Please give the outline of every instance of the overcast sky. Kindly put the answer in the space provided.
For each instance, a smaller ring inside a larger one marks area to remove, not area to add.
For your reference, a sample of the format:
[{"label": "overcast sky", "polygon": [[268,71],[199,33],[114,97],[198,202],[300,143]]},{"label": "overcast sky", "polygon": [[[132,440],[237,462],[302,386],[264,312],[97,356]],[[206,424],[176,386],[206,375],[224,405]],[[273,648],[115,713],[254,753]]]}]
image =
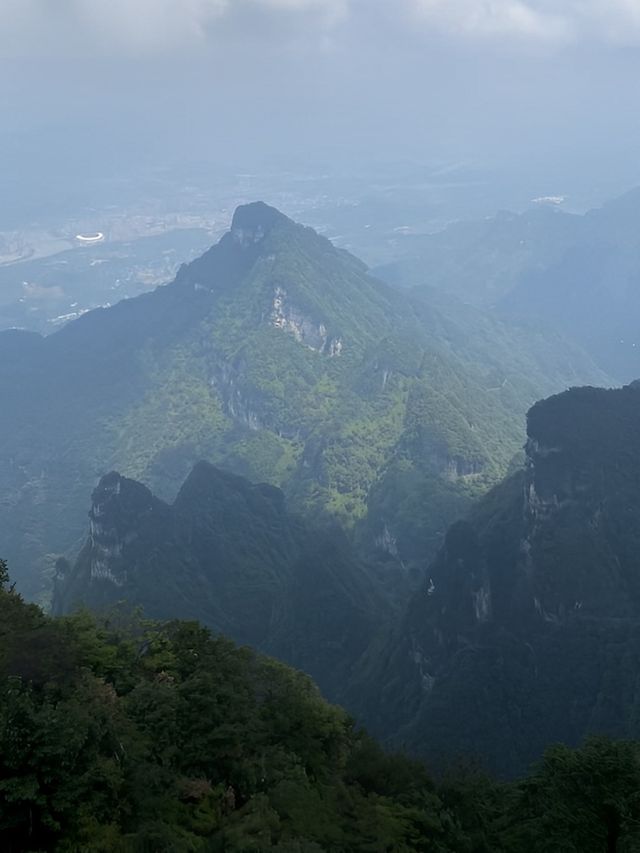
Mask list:
[{"label": "overcast sky", "polygon": [[0,92],[3,102],[0,144],[13,159],[54,168],[61,158],[92,150],[121,163],[203,157],[235,159],[249,168],[271,159],[319,162],[340,158],[389,159],[411,157],[516,164],[524,169],[581,170],[585,181],[638,180],[637,153],[640,149],[640,0],[55,0],[0,0]]}]

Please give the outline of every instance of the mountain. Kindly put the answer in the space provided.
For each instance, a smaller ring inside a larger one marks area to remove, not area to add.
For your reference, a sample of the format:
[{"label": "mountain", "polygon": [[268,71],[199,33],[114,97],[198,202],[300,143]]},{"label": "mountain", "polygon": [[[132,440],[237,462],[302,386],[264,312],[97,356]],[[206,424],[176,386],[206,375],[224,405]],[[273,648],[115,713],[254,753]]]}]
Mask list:
[{"label": "mountain", "polygon": [[273,655],[311,674],[329,698],[336,698],[349,680],[351,669],[391,611],[355,557],[344,533],[337,526],[313,528],[287,511],[283,492],[267,484],[256,485],[201,461],[191,472],[171,506],[157,498],[143,485],[113,472],[103,477],[93,494],[88,540],[73,568],[61,565],[53,605],[54,612],[63,613],[81,604],[100,611],[125,601],[131,609],[141,605],[146,615],[158,619],[193,618],[237,641]]},{"label": "mountain", "polygon": [[473,755],[502,775],[520,774],[551,743],[578,744],[587,733],[636,737],[640,731],[640,559],[640,388],[635,384],[619,389],[576,388],[536,404],[528,414],[527,468],[514,474],[480,501],[469,517],[450,527],[443,547],[394,638],[368,662],[360,705],[364,718],[377,732],[393,732],[392,740],[438,763],[458,754]]},{"label": "mountain", "polygon": [[464,772],[434,783],[421,763],[385,752],[338,707],[327,704],[308,677],[211,633],[196,622],[152,622],[120,610],[97,622],[84,612],[55,620],[35,606],[25,604],[9,583],[6,563],[0,560],[0,844],[7,853],[152,850],[158,853],[370,853],[377,850],[398,853],[511,853],[579,850],[583,853],[638,850],[640,743],[590,739],[579,751],[553,746],[528,778],[508,785]]},{"label": "mountain", "polygon": [[570,214],[553,207],[538,207],[518,215],[504,212],[486,220],[454,223],[439,233],[414,238],[406,257],[375,272],[386,280],[406,288],[438,288],[472,304],[488,308],[510,325],[554,329],[584,349],[604,371],[621,383],[633,380],[640,372],[640,340],[636,339],[640,313],[640,239],[636,228],[640,210],[640,190],[635,190],[583,215]]},{"label": "mountain", "polygon": [[542,206],[528,210],[521,214],[504,211],[483,219],[453,222],[440,232],[406,238],[406,256],[377,269],[376,273],[384,280],[402,287],[432,287],[454,295],[466,302],[476,305],[494,306],[513,290],[529,271],[536,268],[546,268],[557,262],[568,248],[579,245],[583,236],[584,217],[567,213],[558,208]]},{"label": "mountain", "polygon": [[326,703],[308,677],[211,634],[195,622],[144,623],[112,617],[108,623],[94,623],[84,614],[65,620],[48,619],[37,607],[25,605],[16,594],[0,588],[0,666],[0,791],[0,843],[8,853],[42,850],[149,850],[182,853],[189,851],[364,851],[373,849],[454,851],[462,836],[423,768],[400,757],[388,756],[360,731],[342,710]]},{"label": "mountain", "polygon": [[283,488],[293,508],[311,516],[337,518],[400,597],[408,574],[420,574],[451,520],[504,474],[519,448],[523,416],[534,400],[572,384],[607,380],[583,353],[554,334],[519,335],[485,312],[426,292],[410,298],[370,276],[360,261],[263,203],[238,208],[229,231],[207,254],[180,269],[174,282],[152,292],[85,315],[46,338],[17,330],[0,334],[0,542],[24,594],[45,598],[55,558],[77,552],[83,542],[86,498],[101,476],[114,469],[143,483],[162,499],[171,501],[195,463],[203,458],[229,471]]}]

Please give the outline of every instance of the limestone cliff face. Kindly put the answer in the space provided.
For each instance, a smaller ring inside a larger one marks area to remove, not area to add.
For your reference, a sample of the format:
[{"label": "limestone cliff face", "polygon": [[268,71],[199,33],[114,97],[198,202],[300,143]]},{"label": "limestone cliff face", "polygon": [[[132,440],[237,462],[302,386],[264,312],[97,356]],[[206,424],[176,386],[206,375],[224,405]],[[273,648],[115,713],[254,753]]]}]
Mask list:
[{"label": "limestone cliff face", "polygon": [[548,620],[565,622],[577,613],[586,618],[634,618],[640,614],[640,577],[636,547],[640,521],[640,507],[636,488],[640,480],[640,446],[637,438],[640,421],[640,393],[635,385],[615,390],[577,388],[536,405],[529,414],[528,464],[525,480],[525,518],[527,527],[524,544],[537,610]]},{"label": "limestone cliff face", "polygon": [[84,598],[84,591],[91,591],[86,600],[98,609],[125,597],[130,584],[135,578],[141,560],[148,556],[145,540],[150,530],[164,529],[165,535],[170,536],[171,520],[168,506],[153,496],[145,486],[114,471],[102,477],[92,494],[89,515],[89,528],[87,540],[75,566],[71,570],[63,560],[61,564],[64,571],[57,579],[54,594],[53,611],[60,613],[70,608],[73,602]]},{"label": "limestone cliff face", "polygon": [[526,467],[489,494],[467,518],[449,528],[444,545],[409,608],[402,630],[379,675],[376,692],[383,700],[367,721],[380,732],[393,725],[401,740],[434,759],[436,753],[471,752],[506,774],[522,771],[551,740],[576,743],[590,730],[636,737],[640,734],[635,669],[640,663],[640,392],[636,386],[613,390],[577,388],[537,404],[529,413]]},{"label": "limestone cliff face", "polygon": [[255,202],[249,205],[242,205],[236,211],[233,218],[230,233],[233,243],[243,248],[248,248],[262,242],[275,226],[287,221],[286,217],[276,209],[261,202]]},{"label": "limestone cliff face", "polygon": [[344,534],[336,528],[314,528],[288,512],[283,492],[267,484],[255,484],[201,461],[193,469],[171,506],[156,499],[145,486],[114,473],[104,476],[93,494],[87,541],[74,567],[59,576],[53,609],[60,614],[81,603],[98,610],[124,600],[132,607],[141,606],[148,617],[196,619],[238,641],[279,657],[311,673],[329,694],[337,698],[356,659],[362,654],[387,608],[376,588],[353,553]]},{"label": "limestone cliff face", "polygon": [[311,349],[332,357],[338,356],[342,353],[343,343],[341,338],[331,337],[324,322],[315,321],[289,301],[287,291],[284,287],[276,286],[273,293],[272,309],[270,315],[270,321],[273,327],[281,330],[292,335],[294,339]]},{"label": "limestone cliff face", "polygon": [[122,559],[127,549],[136,542],[144,525],[148,523],[154,515],[163,514],[165,506],[154,498],[150,491],[141,484],[112,472],[101,479],[92,496],[92,505],[89,514],[89,538],[88,543],[91,580],[104,580],[120,587],[126,583],[127,579],[126,569]]},{"label": "limestone cliff face", "polygon": [[[513,335],[497,320],[476,317],[449,301],[416,299],[369,276],[366,265],[319,234],[262,203],[239,206],[228,233],[199,258],[182,266],[173,282],[154,291],[87,314],[46,338],[5,331],[0,336],[0,494],[0,542],[22,592],[31,597],[47,595],[50,554],[68,554],[83,533],[87,499],[97,473],[115,468],[144,480],[159,495],[172,500],[191,466],[201,458],[282,486],[300,511],[337,517],[350,529],[371,523],[359,538],[368,557],[386,527],[397,544],[398,557],[417,578],[470,493],[498,480],[518,448],[520,419],[535,395],[565,384],[564,369],[548,380],[548,362],[572,363],[555,349],[543,359],[519,337],[520,358],[511,359]],[[116,555],[106,536],[105,556],[96,558],[96,572],[104,574]],[[421,504],[430,504],[430,530],[422,521]],[[434,439],[430,447],[420,440],[421,426]],[[397,560],[391,552],[376,548],[386,562]],[[590,366],[584,361],[580,377],[593,378]],[[494,372],[508,385],[496,387]]]},{"label": "limestone cliff face", "polygon": [[[634,387],[612,391],[576,389],[538,404],[530,412],[525,469],[501,490],[509,496],[487,517],[492,505],[489,498],[467,522],[454,525],[449,531],[444,548],[429,573],[438,579],[437,588],[422,610],[427,622],[438,623],[440,635],[455,635],[457,645],[478,641],[486,625],[525,636],[549,623],[564,624],[576,617],[617,618],[640,615],[639,564],[631,546],[640,527],[640,503],[633,484],[640,483],[640,447],[634,431],[640,427],[640,394]],[[461,618],[452,621],[453,611]]]},{"label": "limestone cliff face", "polygon": [[258,431],[272,426],[265,416],[263,402],[263,395],[254,389],[250,389],[244,378],[246,370],[246,362],[241,355],[211,366],[210,385],[219,395],[227,414],[237,422],[253,431]]}]

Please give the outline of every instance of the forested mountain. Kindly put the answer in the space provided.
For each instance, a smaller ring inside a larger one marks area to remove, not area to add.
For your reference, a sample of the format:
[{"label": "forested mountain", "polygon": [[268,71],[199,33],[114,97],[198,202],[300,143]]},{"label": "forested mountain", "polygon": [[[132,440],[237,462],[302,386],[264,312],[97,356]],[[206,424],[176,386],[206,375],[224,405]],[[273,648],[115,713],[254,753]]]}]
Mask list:
[{"label": "forested mountain", "polygon": [[348,684],[353,666],[391,614],[383,598],[356,558],[344,532],[336,525],[313,528],[287,511],[283,493],[272,485],[256,485],[202,462],[193,469],[171,506],[154,497],[144,485],[112,473],[102,478],[93,495],[89,538],[74,567],[69,567],[57,579],[53,612],[70,611],[82,603],[95,610],[107,610],[121,600],[131,609],[140,606],[148,617],[167,619],[195,619],[237,641],[273,655],[312,675],[328,698],[338,698]]},{"label": "forested mountain", "polygon": [[240,475],[281,486],[297,511],[336,518],[354,532],[362,550],[406,572],[422,568],[449,524],[480,493],[501,478],[521,443],[521,420],[534,399],[574,383],[607,381],[584,354],[552,334],[522,335],[481,311],[429,292],[410,298],[369,276],[361,262],[268,206],[258,203],[237,209],[230,230],[212,250],[179,271],[174,283],[107,309],[93,311],[48,337],[12,331],[0,334],[0,538],[21,590],[33,596],[47,590],[42,577],[60,554],[77,553],[83,539],[87,497],[100,477],[113,469],[143,482],[162,498],[172,500],[194,463],[204,458]]},{"label": "forested mountain", "polygon": [[85,612],[66,619],[49,619],[34,605],[26,605],[8,585],[6,566],[0,560],[0,844],[6,853],[146,851],[157,853],[412,853],[546,853],[550,850],[624,853],[638,848],[640,749],[636,744],[593,739],[576,753],[562,747],[552,748],[530,777],[516,784],[500,785],[474,774],[456,774],[436,785],[419,763],[385,753],[338,708],[327,704],[306,676],[210,633],[194,622],[148,623],[116,610],[97,624]]},{"label": "forested mountain", "polygon": [[437,762],[456,754],[476,755],[481,762],[506,775],[520,773],[553,741],[576,745],[588,733],[635,737],[640,734],[640,496],[640,389],[634,384],[618,389],[576,388],[536,404],[528,414],[527,469],[512,476],[481,500],[467,518],[453,525],[422,589],[414,596],[403,625],[390,643],[370,658],[361,682],[353,687],[354,702],[374,731],[394,734],[391,740]]},{"label": "forested mountain", "polygon": [[55,607],[61,612],[83,603],[100,610],[122,600],[156,618],[193,618],[311,673],[328,697],[341,701],[378,735],[441,768],[465,756],[505,776],[522,774],[550,743],[579,744],[589,733],[640,738],[638,715],[640,681],[640,498],[640,388],[635,384],[616,390],[577,388],[536,404],[529,413],[525,469],[517,471],[478,502],[465,520],[455,522],[404,616],[398,619],[345,535],[336,527],[314,526],[287,511],[283,494],[272,486],[256,485],[204,463],[197,464],[171,506],[153,497],[145,486],[114,474],[105,476],[94,493],[90,518],[90,536],[75,566],[58,579]]},{"label": "forested mountain", "polygon": [[640,375],[640,341],[637,332],[640,322],[640,238],[636,224],[640,215],[640,190],[635,190],[582,216],[566,213],[554,207],[537,207],[519,215],[504,212],[485,220],[454,223],[441,232],[414,238],[406,257],[376,272],[388,282],[410,288],[438,288],[474,305],[486,307],[510,325],[524,323],[533,328],[554,329],[586,350],[601,368],[621,382],[628,382]]},{"label": "forested mountain", "polygon": [[147,851],[181,853],[204,851],[285,851],[452,850],[460,833],[421,766],[387,757],[368,739],[357,732],[344,712],[327,704],[307,677],[206,631],[195,622],[149,623],[112,613],[107,624],[97,625],[85,614],[53,621],[6,589],[0,589],[0,841],[3,851]]}]

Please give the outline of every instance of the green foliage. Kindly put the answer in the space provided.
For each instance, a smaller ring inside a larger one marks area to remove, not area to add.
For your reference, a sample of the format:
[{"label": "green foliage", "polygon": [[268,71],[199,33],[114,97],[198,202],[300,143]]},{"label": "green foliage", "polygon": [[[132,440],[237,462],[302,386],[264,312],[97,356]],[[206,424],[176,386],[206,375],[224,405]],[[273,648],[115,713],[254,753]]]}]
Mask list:
[{"label": "green foliage", "polygon": [[[447,846],[424,847],[423,829],[444,840],[440,803],[423,771],[400,758],[388,758],[356,731],[343,711],[324,702],[310,679],[274,661],[236,647],[194,623],[155,624],[113,614],[106,623],[96,623],[85,613],[58,620],[47,619],[35,606],[25,605],[14,592],[0,592],[3,658],[0,673],[0,837],[4,851],[152,850],[156,851],[263,850],[452,850]],[[33,640],[46,630],[48,654],[43,662],[41,644]]]},{"label": "green foliage", "polygon": [[501,786],[475,773],[455,773],[436,786],[420,763],[385,753],[338,708],[327,704],[308,677],[220,638],[193,622],[153,623],[115,610],[106,621],[96,622],[85,612],[54,621],[10,590],[0,590],[0,844],[7,853],[110,853],[114,851],[185,853],[276,851],[283,853],[562,853],[629,853],[638,849],[640,820],[640,745],[591,739],[581,750],[553,747],[530,778]]},{"label": "green foliage", "polygon": [[[22,590],[42,596],[41,562],[46,554],[69,554],[83,533],[88,493],[100,475],[114,469],[145,481],[162,499],[171,500],[192,466],[202,458],[241,474],[282,487],[296,508],[314,516],[331,516],[348,529],[356,528],[360,544],[369,552],[386,526],[397,541],[401,561],[414,568],[434,553],[442,523],[449,524],[468,500],[500,479],[521,442],[521,421],[534,400],[571,382],[597,379],[580,354],[568,355],[560,342],[543,339],[530,346],[499,321],[436,293],[413,300],[370,277],[360,262],[325,239],[261,205],[246,207],[240,216],[262,218],[263,239],[243,245],[230,234],[204,256],[181,270],[174,284],[107,309],[93,312],[43,340],[7,333],[0,366],[0,444],[10,464],[0,468],[0,535]],[[414,510],[408,513],[399,505],[405,480]],[[426,549],[422,526],[429,527],[431,546]]]},{"label": "green foliage", "polygon": [[[289,512],[282,491],[265,484],[255,484],[201,461],[187,478],[172,507],[158,500],[141,484],[112,473],[101,480],[93,495],[93,534],[73,567],[57,577],[53,605],[55,614],[70,613],[82,605],[101,612],[123,601],[157,619],[200,619],[206,626],[312,674],[329,698],[339,698],[348,674],[391,609],[358,559],[344,534],[336,525],[312,524]],[[96,578],[94,568],[97,561],[115,582]],[[256,436],[255,443],[266,441]]]},{"label": "green foliage", "polygon": [[532,776],[520,785],[512,816],[513,823],[505,832],[508,850],[518,851],[526,849],[536,853],[630,853],[640,848],[640,749],[637,743],[614,742],[601,737],[589,739],[582,749],[574,751],[564,746],[551,747]]},{"label": "green foliage", "polygon": [[404,624],[376,655],[368,654],[364,671],[346,702],[374,732],[398,738],[409,749],[439,767],[456,755],[469,755],[506,779],[523,772],[553,742],[576,745],[590,732],[632,739],[639,737],[640,585],[637,560],[640,547],[640,389],[637,384],[619,389],[576,388],[535,404],[528,416],[527,465],[484,496],[468,512],[467,520],[450,525],[443,548],[429,567],[429,578],[414,595]]},{"label": "green foliage", "polygon": [[0,559],[0,589],[6,589],[9,583],[9,573],[8,566],[6,561]]}]

